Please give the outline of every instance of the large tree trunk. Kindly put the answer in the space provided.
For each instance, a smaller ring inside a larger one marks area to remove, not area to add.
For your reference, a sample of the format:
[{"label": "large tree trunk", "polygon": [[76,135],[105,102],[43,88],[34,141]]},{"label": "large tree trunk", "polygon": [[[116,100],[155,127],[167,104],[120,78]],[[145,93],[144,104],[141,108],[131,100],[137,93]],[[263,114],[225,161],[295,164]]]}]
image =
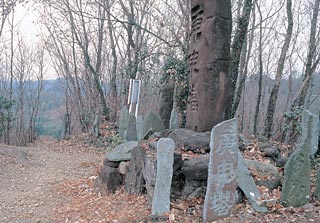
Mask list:
[{"label": "large tree trunk", "polygon": [[291,6],[292,8],[292,2],[291,0],[287,0],[287,10],[288,24],[287,31],[284,44],[282,49],[278,63],[277,71],[276,72],[275,83],[272,89],[269,100],[267,108],[266,118],[265,129],[265,134],[269,139],[271,136],[274,114],[276,106],[280,84],[284,67],[286,56],[290,45],[293,27],[293,18],[292,11]]}]

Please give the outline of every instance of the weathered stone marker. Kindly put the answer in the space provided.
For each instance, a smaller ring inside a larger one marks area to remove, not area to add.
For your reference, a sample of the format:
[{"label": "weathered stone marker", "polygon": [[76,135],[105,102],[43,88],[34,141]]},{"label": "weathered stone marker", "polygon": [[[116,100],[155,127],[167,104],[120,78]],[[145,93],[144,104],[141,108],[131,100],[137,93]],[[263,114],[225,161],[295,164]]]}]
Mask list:
[{"label": "weathered stone marker", "polygon": [[125,137],[125,131],[126,133],[128,119],[129,113],[127,106],[126,106],[122,107],[122,108],[120,112],[119,125],[119,134],[121,137]]},{"label": "weathered stone marker", "polygon": [[143,130],[144,126],[144,120],[142,115],[138,115],[136,120],[136,124],[137,140],[139,141],[143,139],[144,129]]},{"label": "weathered stone marker", "polygon": [[173,140],[168,138],[161,138],[157,144],[157,172],[155,188],[153,197],[152,206],[152,215],[161,215],[165,213],[170,211],[170,192],[173,173],[173,167],[174,153],[175,145]]},{"label": "weathered stone marker", "polygon": [[217,124],[224,120],[226,115],[226,110],[233,93],[231,80],[228,76],[229,68],[231,28],[231,0],[216,0],[212,1],[204,0],[191,0],[191,17],[192,21],[191,30],[190,47],[188,59],[189,61],[189,92],[187,106],[187,119],[186,128],[200,132],[209,131]]},{"label": "weathered stone marker", "polygon": [[[302,126],[304,126],[309,129],[310,128],[311,133],[306,140],[308,140],[311,142],[310,149],[311,156],[313,159],[318,150],[319,131],[319,117],[307,110],[305,110],[303,114],[309,117],[308,119],[306,118],[301,121],[303,121]],[[309,123],[304,123],[307,122]]]},{"label": "weathered stone marker", "polygon": [[160,92],[159,107],[159,114],[166,128],[169,128],[170,112],[172,110],[173,106],[173,100],[174,94],[175,82],[173,78],[168,77],[161,86]]},{"label": "weathered stone marker", "polygon": [[169,127],[169,129],[178,129],[179,127],[179,117],[178,112],[176,106],[173,106],[173,108],[171,112]]},{"label": "weathered stone marker", "polygon": [[125,181],[125,188],[126,192],[132,195],[141,195],[143,190],[143,175],[144,163],[146,155],[146,153],[144,149],[138,146],[133,149],[129,166],[129,170],[126,176]]},{"label": "weathered stone marker", "polygon": [[132,113],[130,113],[128,117],[127,129],[126,130],[125,134],[125,138],[128,142],[133,141],[137,141],[137,133],[136,122],[136,118],[134,114]]},{"label": "weathered stone marker", "polygon": [[165,130],[165,126],[158,113],[153,110],[150,110],[146,115],[144,119],[144,125],[143,130],[144,128],[144,135],[143,133],[144,137],[148,131],[149,132],[151,130],[155,132],[160,132],[164,130]]},{"label": "weathered stone marker", "polygon": [[281,201],[284,206],[293,206],[298,207],[303,205],[307,203],[310,197],[310,179],[311,169],[310,150],[312,143],[311,144],[312,127],[309,125],[312,125],[312,115],[311,117],[308,111],[304,111],[302,115],[302,134],[296,147],[294,151],[289,160],[285,166],[284,173],[284,181],[282,189]]},{"label": "weathered stone marker", "polygon": [[230,215],[231,211],[235,204],[236,190],[237,186],[238,152],[238,142],[237,119],[231,119],[217,125],[212,129],[210,147],[211,148],[210,155],[210,159],[208,169],[208,180],[203,213],[203,222],[209,222],[214,221],[220,218],[226,217]]}]

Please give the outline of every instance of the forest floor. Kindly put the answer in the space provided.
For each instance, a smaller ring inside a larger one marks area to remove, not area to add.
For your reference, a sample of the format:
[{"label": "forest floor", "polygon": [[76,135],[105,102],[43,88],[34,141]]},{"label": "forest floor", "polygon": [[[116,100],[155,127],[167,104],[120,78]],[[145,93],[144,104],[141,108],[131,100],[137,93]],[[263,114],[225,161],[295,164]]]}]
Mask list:
[{"label": "forest floor", "polygon": [[[49,223],[53,222],[62,223],[72,222],[76,223],[85,222],[98,222],[117,223],[134,222],[138,223],[159,222],[201,222],[203,199],[171,201],[171,212],[160,218],[152,217],[145,196],[135,196],[127,195],[121,187],[116,193],[107,195],[96,193],[93,187],[94,180],[97,176],[106,151],[98,147],[93,146],[87,143],[88,136],[79,136],[69,140],[59,141],[42,140],[29,147],[14,147],[0,144],[0,222],[7,223]],[[300,208],[283,208],[278,201],[269,207],[269,212],[264,214],[254,212],[247,201],[238,204],[230,217],[216,222],[241,222],[245,223],[258,222],[320,222],[320,203],[312,199],[310,203]],[[272,197],[279,199],[280,192],[273,191]]]}]

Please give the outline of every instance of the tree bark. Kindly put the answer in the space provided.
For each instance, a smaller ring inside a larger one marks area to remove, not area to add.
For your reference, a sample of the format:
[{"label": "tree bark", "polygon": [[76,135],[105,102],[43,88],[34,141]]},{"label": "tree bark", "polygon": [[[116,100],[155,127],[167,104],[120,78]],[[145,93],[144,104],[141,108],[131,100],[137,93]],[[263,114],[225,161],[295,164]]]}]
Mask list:
[{"label": "tree bark", "polygon": [[[110,8],[111,8],[110,0],[107,0],[106,2],[107,18],[108,27],[110,42],[111,52],[113,60],[112,64],[111,73],[110,85],[111,89],[110,94],[111,98],[113,99],[115,103],[115,106],[114,111],[116,108],[118,103],[117,96],[116,80],[117,76],[118,57],[117,57],[115,41],[112,23],[111,18]],[[116,111],[111,112],[113,113],[111,119],[115,119],[116,117]]]},{"label": "tree bark", "polygon": [[262,30],[263,30],[262,26],[263,22],[262,13],[260,7],[261,6],[257,6],[258,11],[260,16],[260,22],[259,29],[260,33],[259,40],[259,73],[258,86],[258,90],[257,101],[255,110],[254,119],[253,134],[255,135],[257,134],[258,120],[259,115],[260,107],[262,92],[262,84],[263,70],[262,51],[262,36],[263,38]]},{"label": "tree bark", "polygon": [[234,96],[232,101],[232,105],[230,110],[228,113],[228,119],[233,118],[236,112],[238,105],[240,101],[240,97],[241,93],[239,95],[238,90],[242,90],[242,88],[236,88],[236,85],[239,74],[239,67],[241,55],[241,54],[243,50],[244,41],[245,43],[249,24],[251,11],[252,7],[252,0],[246,0],[244,4],[243,9],[242,16],[238,19],[238,23],[233,41],[231,48],[230,74],[232,81],[233,89],[235,89]]},{"label": "tree bark", "polygon": [[[82,22],[83,32],[84,42],[82,42],[77,31],[75,22],[73,14],[69,4],[69,1],[67,1],[66,4],[70,21],[70,25],[76,41],[82,51],[86,67],[93,76],[94,83],[99,95],[102,108],[102,112],[106,119],[109,119],[109,110],[106,103],[104,92],[101,85],[99,71],[94,69],[94,67],[92,66],[90,57],[88,49],[88,45],[89,43],[87,34],[85,26],[84,17],[80,9],[80,14]],[[103,37],[102,30],[98,38],[98,42],[102,41]],[[96,68],[100,68],[99,63],[101,63],[101,61],[97,61]],[[98,50],[97,54],[101,53],[98,48]],[[97,55],[97,59],[102,58]],[[100,28],[101,30],[101,25]]]},{"label": "tree bark", "polygon": [[276,72],[275,83],[272,89],[269,100],[267,108],[265,127],[265,134],[269,139],[271,136],[272,128],[273,124],[274,112],[275,112],[276,104],[282,76],[283,71],[286,57],[290,44],[292,35],[293,27],[292,3],[292,1],[291,0],[287,0],[287,12],[288,22],[287,31],[284,44],[281,51],[280,57],[278,63],[277,71]]},{"label": "tree bark", "polygon": [[316,51],[316,41],[317,25],[319,9],[319,4],[320,0],[315,0],[315,2],[313,10],[313,14],[311,22],[311,29],[309,41],[307,60],[306,67],[305,65],[304,79],[303,83],[300,89],[299,90],[298,95],[294,102],[292,106],[292,110],[295,107],[300,107],[304,106],[305,100],[311,77],[320,61],[319,56],[314,62],[314,59]]}]

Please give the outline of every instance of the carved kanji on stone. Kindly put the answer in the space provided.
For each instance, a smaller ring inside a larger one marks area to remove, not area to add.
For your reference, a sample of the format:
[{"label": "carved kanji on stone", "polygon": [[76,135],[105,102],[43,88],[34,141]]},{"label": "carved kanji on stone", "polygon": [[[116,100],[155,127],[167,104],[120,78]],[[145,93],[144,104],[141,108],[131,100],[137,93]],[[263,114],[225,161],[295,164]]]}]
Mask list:
[{"label": "carved kanji on stone", "polygon": [[189,62],[189,91],[187,107],[187,120],[186,127],[195,131],[202,132],[211,130],[213,126],[225,120],[227,107],[232,97],[233,91],[230,78],[228,76],[229,68],[230,48],[231,26],[231,4],[230,0],[191,0],[191,18],[192,20],[190,42],[190,49],[188,58]]},{"label": "carved kanji on stone", "polygon": [[215,126],[211,132],[210,153],[210,160],[208,168],[208,182],[204,205],[203,218],[204,222],[210,222],[230,215],[232,207],[235,205],[235,200],[237,184],[238,154],[238,145],[237,120],[233,119],[221,123]]}]

